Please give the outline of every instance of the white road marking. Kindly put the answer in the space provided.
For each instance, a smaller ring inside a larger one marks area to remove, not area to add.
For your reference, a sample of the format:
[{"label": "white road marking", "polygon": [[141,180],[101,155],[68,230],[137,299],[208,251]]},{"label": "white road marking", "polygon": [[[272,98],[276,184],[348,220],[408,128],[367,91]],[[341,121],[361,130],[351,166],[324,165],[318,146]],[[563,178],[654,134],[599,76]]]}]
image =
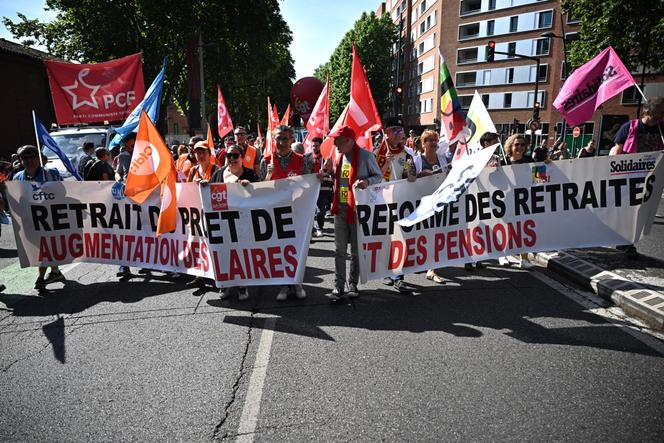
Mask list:
[{"label": "white road marking", "polygon": [[267,370],[276,322],[276,318],[272,317],[266,319],[264,327],[262,331],[255,361],[252,371],[238,429],[238,434],[237,442],[251,443],[254,439],[254,435],[260,410],[261,398]]},{"label": "white road marking", "polygon": [[553,289],[584,307],[590,312],[603,318],[613,325],[621,329],[646,345],[655,351],[664,356],[664,334],[652,330],[638,320],[628,316],[618,307],[613,306],[608,308],[602,306],[607,303],[596,294],[585,291],[581,291],[574,288],[568,287],[557,281],[538,271],[529,273],[534,277],[541,281]]}]

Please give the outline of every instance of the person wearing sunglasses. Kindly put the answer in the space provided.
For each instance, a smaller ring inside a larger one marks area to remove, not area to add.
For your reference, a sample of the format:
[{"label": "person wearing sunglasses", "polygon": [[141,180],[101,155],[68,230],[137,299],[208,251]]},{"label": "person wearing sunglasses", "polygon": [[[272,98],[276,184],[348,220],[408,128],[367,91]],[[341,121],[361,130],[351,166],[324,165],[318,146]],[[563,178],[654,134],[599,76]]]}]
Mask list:
[{"label": "person wearing sunglasses", "polygon": [[[20,161],[24,168],[23,170],[14,175],[13,180],[18,181],[25,181],[36,182],[42,184],[48,181],[62,181],[61,177],[56,169],[47,169],[41,166],[39,158],[40,154],[38,148],[32,145],[25,145],[18,149],[17,153]],[[38,276],[34,288],[40,292],[46,290],[46,285],[54,282],[66,280],[57,266],[52,266],[49,275],[45,277],[47,267],[41,265],[38,269]]]},{"label": "person wearing sunglasses", "polygon": [[529,145],[528,141],[523,134],[514,134],[506,140],[504,147],[505,153],[510,164],[533,163],[533,158],[526,154]]},{"label": "person wearing sunglasses", "polygon": [[[260,166],[260,177],[265,181],[281,179],[295,176],[309,174],[313,172],[313,160],[312,156],[304,156],[293,151],[291,145],[294,140],[292,129],[286,125],[280,125],[275,128],[273,134],[275,146],[273,155],[263,157]],[[304,299],[307,295],[301,284],[289,286],[286,285],[282,286],[276,298],[277,301],[286,301],[289,293],[293,288],[295,296],[299,299]],[[319,178],[323,177],[319,172]]]},{"label": "person wearing sunglasses", "polygon": [[250,144],[245,127],[239,126],[235,128],[234,132],[237,145],[242,149],[242,163],[244,167],[253,169],[257,176],[259,173],[262,156],[260,151]]},{"label": "person wearing sunglasses", "polygon": [[[210,183],[238,183],[243,186],[260,181],[253,169],[244,166],[243,161],[243,151],[239,144],[231,146],[226,149],[226,165],[214,173],[210,179]],[[237,287],[238,296],[238,300],[243,301],[248,299],[249,295],[247,287]],[[230,297],[232,288],[226,288],[220,287],[220,299],[223,300]]]}]

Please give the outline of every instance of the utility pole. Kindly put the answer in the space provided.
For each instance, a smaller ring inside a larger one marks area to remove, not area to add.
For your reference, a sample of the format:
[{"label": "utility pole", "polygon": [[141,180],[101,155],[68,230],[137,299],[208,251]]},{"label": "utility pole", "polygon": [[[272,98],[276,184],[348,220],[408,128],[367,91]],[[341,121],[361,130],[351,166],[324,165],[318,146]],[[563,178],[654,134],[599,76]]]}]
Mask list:
[{"label": "utility pole", "polygon": [[205,108],[206,110],[205,94],[204,73],[203,50],[203,44],[202,29],[199,25],[198,30],[199,37],[198,42],[199,68],[200,74],[200,104],[201,126],[202,131],[203,129],[203,134],[207,134],[207,122]]}]

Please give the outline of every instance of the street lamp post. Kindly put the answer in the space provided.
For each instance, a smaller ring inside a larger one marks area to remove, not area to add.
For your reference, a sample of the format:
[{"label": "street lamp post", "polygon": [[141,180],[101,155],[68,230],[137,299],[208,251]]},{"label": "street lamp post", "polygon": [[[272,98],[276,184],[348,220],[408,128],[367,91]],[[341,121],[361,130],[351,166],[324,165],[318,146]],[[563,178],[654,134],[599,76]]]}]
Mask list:
[{"label": "street lamp post", "polygon": [[[546,32],[541,34],[542,37],[553,38],[559,38],[562,40],[563,48],[564,65],[563,70],[563,75],[566,82],[568,76],[569,68],[567,53],[565,33],[564,24],[564,15],[561,9],[560,14],[560,26],[562,35],[558,35],[551,31]],[[565,141],[567,124],[565,119],[563,116],[562,121],[562,130],[561,139],[563,143]]]}]

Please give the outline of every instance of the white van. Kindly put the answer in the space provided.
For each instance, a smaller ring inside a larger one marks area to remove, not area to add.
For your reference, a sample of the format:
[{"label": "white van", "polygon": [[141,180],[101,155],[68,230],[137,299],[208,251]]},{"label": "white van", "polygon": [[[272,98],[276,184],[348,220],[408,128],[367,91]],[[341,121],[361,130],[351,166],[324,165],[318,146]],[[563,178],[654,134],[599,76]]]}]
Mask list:
[{"label": "white van", "polygon": [[[83,155],[82,147],[85,142],[90,142],[94,143],[95,148],[101,146],[108,147],[113,135],[115,132],[112,127],[104,126],[84,126],[80,127],[63,128],[54,131],[49,134],[65,153],[75,167],[78,167],[79,160]],[[67,171],[59,158],[50,149],[42,150],[48,157],[48,162],[46,166],[57,169],[63,178],[72,177],[72,174]]]}]

